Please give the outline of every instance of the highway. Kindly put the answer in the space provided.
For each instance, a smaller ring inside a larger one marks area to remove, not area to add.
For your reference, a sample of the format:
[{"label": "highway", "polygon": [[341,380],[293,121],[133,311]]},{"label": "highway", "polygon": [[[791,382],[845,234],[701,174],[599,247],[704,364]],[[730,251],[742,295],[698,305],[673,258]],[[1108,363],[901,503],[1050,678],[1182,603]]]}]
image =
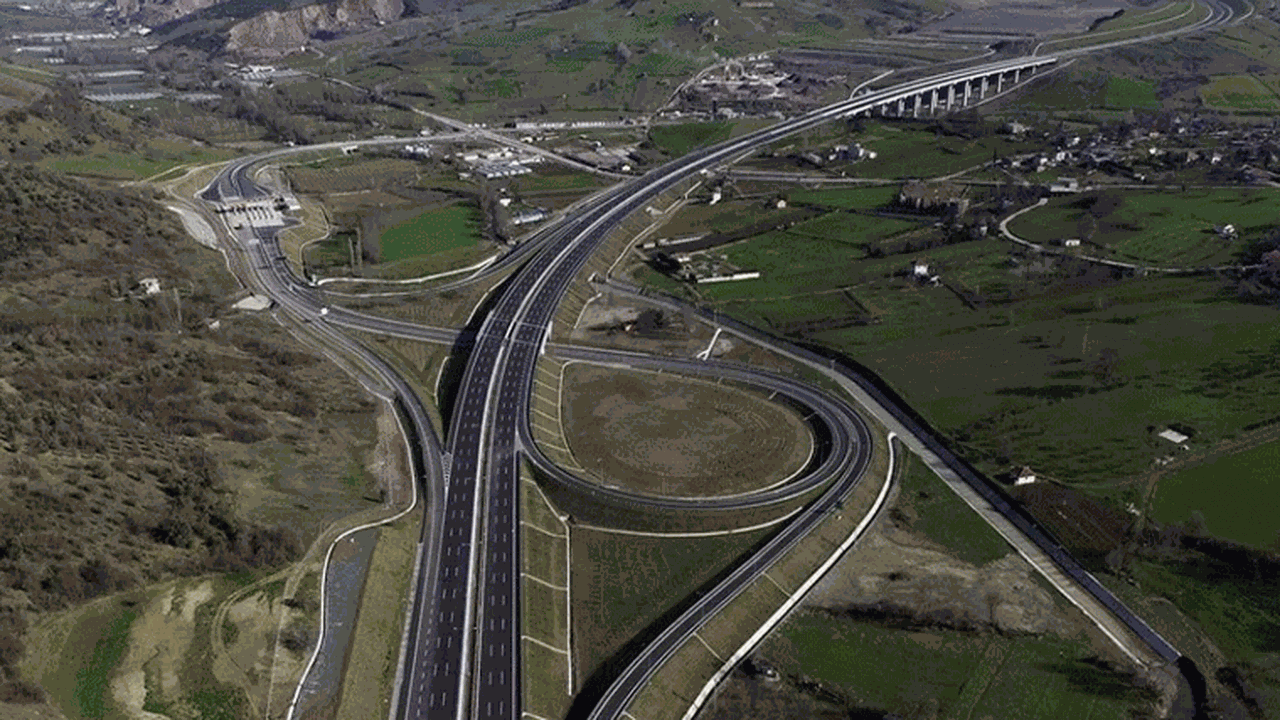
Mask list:
[{"label": "highway", "polygon": [[[597,702],[589,720],[610,720],[622,717],[630,703],[666,660],[674,654],[694,632],[752,584],[773,564],[807,536],[826,515],[834,510],[862,479],[870,459],[872,440],[866,423],[848,403],[837,402],[849,431],[851,447],[857,452],[851,462],[842,468],[835,483],[814,502],[809,504],[776,535],[683,613],[633,659]],[[564,356],[599,362],[615,362],[621,359],[638,367],[658,367],[689,372],[714,373],[720,370],[715,363],[654,358],[629,357],[627,353],[589,349],[564,350]]]},{"label": "highway", "polygon": [[[869,410],[884,410],[881,420],[905,438],[910,438],[918,449],[934,454],[962,481],[1009,522],[1011,526],[1101,607],[1116,618],[1156,656],[1167,662],[1175,662],[1181,655],[1170,643],[1152,629],[1082,567],[1077,560],[1021,508],[1008,502],[984,477],[949,449],[942,438],[900,398],[884,384],[868,372],[832,355],[828,357],[771,336],[751,326],[664,295],[648,292],[619,281],[610,281],[609,285],[617,291],[643,297],[649,302],[681,312],[690,311],[740,337],[772,349],[816,368],[825,368],[867,397],[862,406]],[[1018,548],[1017,537],[1010,541]]]},{"label": "highway", "polygon": [[[540,252],[514,275],[479,331],[462,383],[451,425],[450,449],[452,459],[446,537],[465,537],[465,573],[458,555],[445,557],[435,639],[446,638],[446,648],[431,667],[425,696],[408,697],[407,712],[422,711],[435,717],[520,718],[520,683],[518,613],[518,451],[517,427],[528,414],[535,360],[542,349],[554,313],[574,276],[616,223],[687,179],[760,146],[848,114],[863,111],[909,91],[919,91],[982,74],[1053,62],[1050,57],[1031,60],[1008,60],[866,94],[689,155],[657,169],[628,185],[619,202],[593,207],[563,224]],[[477,580],[463,595],[461,574]],[[469,498],[474,511],[469,518],[464,511]],[[471,665],[472,646],[477,657]]]},{"label": "highway", "polygon": [[[1053,62],[1052,58],[1006,60],[873,91],[676,160],[605,196],[602,201],[547,232],[539,252],[511,278],[475,337],[450,424],[448,486],[444,502],[430,524],[442,543],[438,564],[423,563],[421,592],[435,592],[432,598],[419,597],[401,704],[406,717],[520,718],[518,492],[518,429],[527,419],[535,360],[541,351],[553,314],[574,275],[616,223],[689,178],[788,135],[917,92],[987,74]],[[262,241],[255,243],[262,266],[271,269],[273,298],[319,317],[315,292],[299,285],[281,259]],[[259,194],[243,163],[218,178],[216,194],[252,197]],[[387,320],[349,318],[375,332],[390,324]]]},{"label": "highway", "polygon": [[[422,570],[411,617],[410,642],[399,705],[403,717],[521,719],[520,688],[518,461],[523,455],[545,465],[529,438],[528,421],[534,363],[544,353],[553,316],[575,275],[617,224],[666,192],[772,142],[813,127],[931,91],[989,75],[1047,66],[1057,61],[1052,56],[1009,59],[943,73],[864,94],[690,154],[607,192],[494,264],[501,272],[515,268],[474,337],[324,306],[321,294],[293,275],[275,243],[274,231],[249,228],[233,234],[247,256],[250,275],[286,312],[308,325],[317,337],[368,367],[404,408],[421,450],[414,459],[428,488],[428,519],[418,563]],[[441,463],[437,440],[406,382],[368,350],[334,330],[334,326],[471,347],[449,426],[448,451]],[[863,423],[846,405],[794,384],[786,390],[822,412],[833,439],[813,473],[776,491],[776,497],[720,498],[712,502],[770,502],[832,482],[829,489],[780,533],[783,543],[796,541],[860,478],[871,443]],[[200,195],[211,203],[264,196],[248,172],[256,163],[311,148],[296,148],[231,163]],[[784,547],[771,544],[694,607],[704,617],[729,600]],[[1179,655],[1082,570],[1072,577],[1144,637],[1166,660]],[[626,673],[610,690],[596,717],[617,717],[648,676]],[[908,413],[900,419],[906,430],[975,479],[975,489],[986,485]],[[683,618],[641,656],[658,661],[692,631]],[[782,387],[779,377],[716,363],[716,370],[762,386]],[[1025,524],[1024,530],[1067,568],[1075,561],[1034,526]],[[633,357],[625,361],[637,366],[687,367],[687,361]],[[609,353],[556,347],[554,352],[598,360]],[[672,499],[627,496],[618,501],[661,503]],[[417,139],[361,142],[395,144]],[[887,398],[887,407],[903,407]]]}]

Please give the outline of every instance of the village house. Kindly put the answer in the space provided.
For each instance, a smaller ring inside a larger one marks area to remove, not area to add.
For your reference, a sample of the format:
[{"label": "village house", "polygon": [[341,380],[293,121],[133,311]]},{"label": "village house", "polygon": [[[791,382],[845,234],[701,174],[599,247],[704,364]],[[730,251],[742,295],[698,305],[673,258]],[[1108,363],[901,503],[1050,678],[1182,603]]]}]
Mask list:
[{"label": "village house", "polygon": [[898,197],[898,203],[920,212],[937,213],[964,214],[969,206],[969,200],[966,196],[967,188],[948,182],[939,182],[935,183],[913,180],[903,185]]}]

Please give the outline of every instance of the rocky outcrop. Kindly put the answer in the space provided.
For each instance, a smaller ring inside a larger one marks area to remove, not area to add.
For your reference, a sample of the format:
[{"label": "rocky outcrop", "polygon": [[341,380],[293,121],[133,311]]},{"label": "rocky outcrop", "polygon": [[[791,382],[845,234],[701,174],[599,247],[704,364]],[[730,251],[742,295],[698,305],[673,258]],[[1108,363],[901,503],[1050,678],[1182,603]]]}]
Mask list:
[{"label": "rocky outcrop", "polygon": [[267,56],[277,56],[294,52],[318,35],[343,33],[399,18],[404,12],[403,0],[337,0],[330,3],[310,5],[287,11],[267,11],[231,27],[226,46],[227,50]]}]

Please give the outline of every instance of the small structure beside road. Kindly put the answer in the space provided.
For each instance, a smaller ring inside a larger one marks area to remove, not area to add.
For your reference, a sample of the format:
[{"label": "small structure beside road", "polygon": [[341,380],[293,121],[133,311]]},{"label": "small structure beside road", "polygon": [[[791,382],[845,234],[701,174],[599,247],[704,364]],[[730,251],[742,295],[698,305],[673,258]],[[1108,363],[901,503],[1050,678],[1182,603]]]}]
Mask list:
[{"label": "small structure beside road", "polygon": [[1032,484],[1037,481],[1037,477],[1033,470],[1027,466],[1022,466],[1015,475],[1014,482],[1014,486],[1022,486]]},{"label": "small structure beside road", "polygon": [[1185,450],[1190,448],[1186,443],[1189,438],[1189,436],[1170,428],[1168,428],[1158,433],[1158,436],[1176,445]]},{"label": "small structure beside road", "polygon": [[272,300],[268,297],[260,295],[252,294],[235,303],[232,307],[237,310],[260,311],[270,308],[272,304]]}]

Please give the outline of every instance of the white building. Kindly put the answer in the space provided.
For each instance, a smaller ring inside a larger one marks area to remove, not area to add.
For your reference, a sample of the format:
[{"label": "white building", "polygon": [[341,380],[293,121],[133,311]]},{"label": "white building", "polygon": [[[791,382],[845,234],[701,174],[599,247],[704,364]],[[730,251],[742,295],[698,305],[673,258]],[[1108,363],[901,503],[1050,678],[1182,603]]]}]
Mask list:
[{"label": "white building", "polygon": [[512,225],[521,225],[541,221],[547,218],[549,214],[546,210],[537,208],[522,211],[512,216],[511,221]]}]

